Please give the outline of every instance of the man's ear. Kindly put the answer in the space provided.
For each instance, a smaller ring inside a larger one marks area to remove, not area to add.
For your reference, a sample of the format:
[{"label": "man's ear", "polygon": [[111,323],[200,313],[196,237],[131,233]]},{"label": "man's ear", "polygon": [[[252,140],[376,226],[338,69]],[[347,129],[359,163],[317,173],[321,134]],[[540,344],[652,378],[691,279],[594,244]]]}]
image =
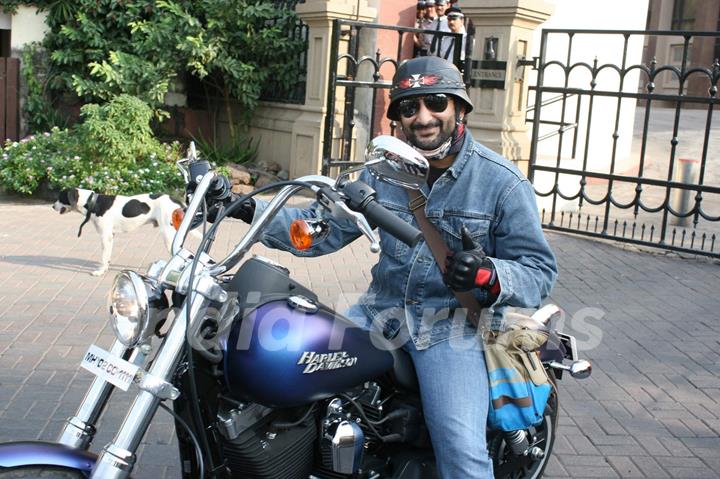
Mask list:
[{"label": "man's ear", "polygon": [[464,122],[465,114],[465,110],[464,106],[462,106],[455,112],[456,122],[457,124],[461,124]]},{"label": "man's ear", "polygon": [[454,100],[455,108],[455,113],[456,123],[459,124],[463,123],[465,116],[465,111],[466,109],[465,104],[463,101],[459,101],[455,99],[452,100]]}]

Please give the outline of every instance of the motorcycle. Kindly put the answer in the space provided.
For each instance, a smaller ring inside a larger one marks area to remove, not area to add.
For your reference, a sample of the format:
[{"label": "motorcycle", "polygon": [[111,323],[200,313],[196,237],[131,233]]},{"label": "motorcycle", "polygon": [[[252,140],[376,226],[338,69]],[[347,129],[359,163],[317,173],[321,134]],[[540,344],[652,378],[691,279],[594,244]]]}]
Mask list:
[{"label": "motorcycle", "polygon": [[[334,221],[352,221],[368,239],[373,253],[381,250],[371,224],[414,246],[422,233],[379,204],[369,186],[349,178],[362,167],[379,180],[417,190],[427,180],[428,162],[414,150],[394,137],[380,136],[370,143],[365,164],[336,178],[308,176],[259,189],[246,197],[271,188],[281,188],[227,257],[217,262],[208,254],[218,225],[241,201],[220,212],[195,252],[185,248],[186,236],[203,215],[206,198],[228,195],[207,162],[198,158],[193,146],[178,166],[194,189],[187,209],[174,215],[177,231],[172,247],[172,258],[154,262],[145,274],[127,270],[117,274],[107,302],[116,339],[108,351],[91,344],[80,365],[96,375],[75,415],[67,420],[56,442],[17,442],[0,444],[0,479],[42,477],[117,479],[130,477],[136,461],[136,451],[159,407],[174,415],[184,478],[233,477],[279,479],[325,479],[348,478],[429,479],[437,477],[431,442],[424,423],[416,376],[409,356],[381,334],[360,328],[318,300],[318,295],[291,278],[286,267],[258,255],[245,260],[234,274],[230,272],[260,238],[266,226],[289,199],[302,190],[311,189],[322,212],[316,220],[296,220],[289,231],[298,249],[323,239]],[[549,338],[538,353],[554,387],[540,423],[524,431],[487,431],[487,444],[497,478],[540,478],[552,452],[558,422],[559,400],[556,383],[566,372],[579,379],[590,375],[591,363],[579,359],[574,338],[551,329],[560,309],[549,304],[530,316],[514,315],[507,320],[515,326],[545,332]],[[97,424],[114,389],[132,389],[139,390],[113,440],[97,456],[89,451]],[[283,334],[295,347],[277,347],[278,333]]]}]

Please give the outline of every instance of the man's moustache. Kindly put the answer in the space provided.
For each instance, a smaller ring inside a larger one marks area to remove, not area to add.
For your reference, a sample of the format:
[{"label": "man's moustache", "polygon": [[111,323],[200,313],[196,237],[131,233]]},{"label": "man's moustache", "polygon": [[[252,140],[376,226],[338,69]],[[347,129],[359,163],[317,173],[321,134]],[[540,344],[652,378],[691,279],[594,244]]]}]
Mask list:
[{"label": "man's moustache", "polygon": [[427,128],[438,127],[442,126],[440,121],[435,121],[437,122],[433,122],[426,124],[414,124],[410,126],[411,130],[417,130]]}]

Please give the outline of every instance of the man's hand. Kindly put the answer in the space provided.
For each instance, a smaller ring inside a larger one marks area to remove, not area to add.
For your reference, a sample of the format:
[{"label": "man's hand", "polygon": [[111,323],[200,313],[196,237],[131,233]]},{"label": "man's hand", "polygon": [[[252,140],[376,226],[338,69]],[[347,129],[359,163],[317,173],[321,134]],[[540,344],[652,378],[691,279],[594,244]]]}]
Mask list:
[{"label": "man's hand", "polygon": [[444,281],[449,288],[455,291],[468,291],[475,287],[479,287],[487,290],[496,297],[500,291],[500,286],[493,263],[487,258],[481,246],[475,244],[467,228],[463,226],[461,232],[462,236],[463,250],[455,253],[447,259]]},{"label": "man's hand", "polygon": [[[214,223],[220,211],[227,209],[237,201],[239,197],[231,192],[231,184],[227,177],[219,175],[213,181],[209,188],[205,198],[207,206],[207,219],[210,223]],[[255,203],[254,199],[250,198],[238,206],[233,206],[233,210],[229,216],[235,218],[240,219],[248,224],[252,222],[255,210]]]}]

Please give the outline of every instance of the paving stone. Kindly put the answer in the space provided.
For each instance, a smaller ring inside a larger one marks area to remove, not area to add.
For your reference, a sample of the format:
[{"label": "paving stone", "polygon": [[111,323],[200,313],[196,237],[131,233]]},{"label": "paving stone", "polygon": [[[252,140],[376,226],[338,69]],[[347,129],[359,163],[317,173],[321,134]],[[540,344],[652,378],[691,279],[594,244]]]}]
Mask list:
[{"label": "paving stone", "polygon": [[582,478],[607,478],[607,479],[619,477],[613,468],[609,466],[605,467],[570,466],[566,466],[566,469],[571,477],[579,479]]},{"label": "paving stone", "polygon": [[670,477],[666,470],[659,464],[655,458],[648,456],[637,456],[632,458],[633,461],[644,474],[646,477],[656,479],[661,479]]},{"label": "paving stone", "polygon": [[[563,328],[576,333],[582,355],[594,361],[594,374],[584,382],[567,377],[559,383],[561,410],[555,453],[549,460],[545,477],[571,478],[596,477],[644,477],[658,479],[672,477],[719,478],[720,465],[716,452],[720,450],[720,324],[716,320],[720,302],[715,290],[720,281],[718,266],[706,260],[683,259],[639,252],[607,243],[549,232],[548,238],[558,257],[560,276],[551,298],[568,312]],[[105,294],[116,272],[123,268],[144,270],[151,260],[168,256],[152,228],[117,238],[111,273],[99,279],[89,275],[99,257],[99,242],[94,234],[76,238],[76,226],[48,209],[0,202],[6,235],[0,238],[0,440],[55,438],[67,416],[74,413],[93,377],[77,367],[90,342],[109,348],[113,334],[104,314]],[[366,242],[357,242],[336,255],[308,260],[259,246],[256,252],[288,266],[296,279],[318,291],[322,301],[339,302],[342,294],[351,300],[368,284],[370,267],[377,257],[369,252]],[[171,418],[158,414],[141,445],[139,466],[134,477],[158,479],[180,476]],[[126,412],[128,395],[113,397],[94,442],[95,451],[110,440]],[[218,236],[217,248],[231,249],[245,225],[235,224]],[[601,313],[578,322],[579,314],[589,305]],[[27,225],[30,216],[45,227],[41,236]],[[34,257],[41,250],[46,257]]]},{"label": "paving stone", "polygon": [[638,444],[637,440],[633,437],[629,435],[619,436],[621,435],[607,436],[596,436],[592,435],[590,438],[593,444],[597,446],[634,446]]},{"label": "paving stone", "polygon": [[644,478],[645,476],[642,472],[633,462],[630,457],[622,456],[615,456],[609,455],[607,457],[608,461],[612,466],[620,477],[625,478]]},{"label": "paving stone", "polygon": [[577,454],[586,455],[600,455],[600,453],[595,446],[593,446],[589,438],[585,436],[567,435],[568,440]]},{"label": "paving stone", "polygon": [[569,473],[565,469],[560,462],[556,455],[550,456],[550,458],[542,477],[553,478],[563,478],[570,477]]},{"label": "paving stone", "polygon": [[676,479],[711,479],[717,477],[717,473],[706,467],[677,467],[667,466],[666,469],[671,476]]},{"label": "paving stone", "polygon": [[656,436],[652,435],[639,435],[634,437],[640,445],[646,450],[648,454],[655,457],[658,456],[672,455],[663,445]]}]

